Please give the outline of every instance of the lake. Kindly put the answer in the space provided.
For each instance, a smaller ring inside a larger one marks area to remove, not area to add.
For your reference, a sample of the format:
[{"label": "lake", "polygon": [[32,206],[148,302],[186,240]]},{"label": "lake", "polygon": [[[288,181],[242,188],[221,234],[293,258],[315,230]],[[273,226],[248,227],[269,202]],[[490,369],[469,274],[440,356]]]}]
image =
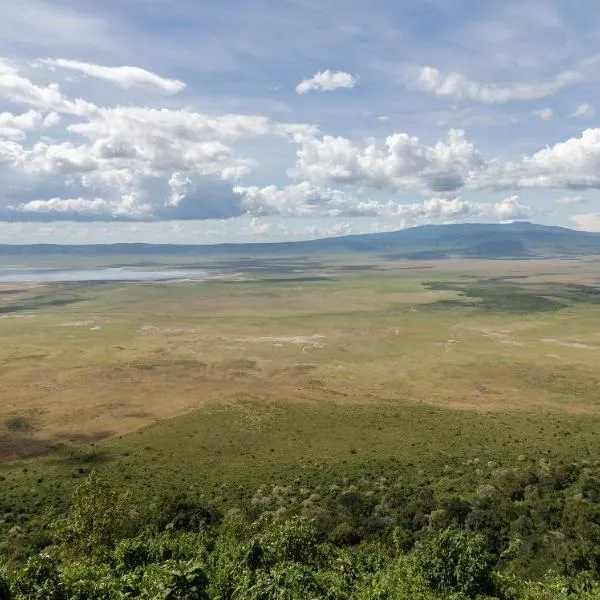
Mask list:
[{"label": "lake", "polygon": [[138,268],[121,267],[115,268],[110,267],[84,268],[40,268],[0,267],[0,283],[57,283],[80,282],[144,282],[182,280],[199,280],[207,277],[209,273],[203,270],[146,270]]}]

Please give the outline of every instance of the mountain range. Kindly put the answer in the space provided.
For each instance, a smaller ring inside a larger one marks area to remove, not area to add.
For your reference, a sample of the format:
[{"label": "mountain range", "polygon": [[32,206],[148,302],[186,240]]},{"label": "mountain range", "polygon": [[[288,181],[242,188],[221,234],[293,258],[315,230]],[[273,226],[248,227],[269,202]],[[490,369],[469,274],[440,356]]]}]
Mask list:
[{"label": "mountain range", "polygon": [[561,227],[541,225],[528,222],[515,222],[507,224],[456,224],[419,226],[391,232],[359,234],[302,241],[201,245],[128,243],[77,245],[34,244],[30,245],[0,245],[0,256],[69,255],[89,256],[160,255],[205,256],[231,255],[238,256],[342,254],[357,253],[374,253],[392,259],[439,259],[455,257],[493,259],[508,258],[539,258],[562,257],[567,258],[600,253],[600,233],[584,232]]}]

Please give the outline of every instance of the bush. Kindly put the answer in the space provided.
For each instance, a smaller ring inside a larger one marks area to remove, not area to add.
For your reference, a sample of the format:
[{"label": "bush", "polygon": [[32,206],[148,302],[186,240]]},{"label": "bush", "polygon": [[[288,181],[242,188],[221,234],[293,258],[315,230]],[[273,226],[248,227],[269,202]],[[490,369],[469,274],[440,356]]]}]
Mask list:
[{"label": "bush", "polygon": [[209,526],[215,525],[221,522],[222,518],[221,512],[216,508],[207,506],[194,500],[183,494],[163,497],[157,506],[155,519],[157,528],[162,530],[169,526],[179,531],[197,531]]},{"label": "bush", "polygon": [[169,571],[169,578],[166,584],[163,596],[163,600],[208,600],[207,590],[208,584],[208,579],[202,566],[192,561],[175,563]]},{"label": "bush", "polygon": [[60,578],[58,566],[58,562],[54,557],[46,553],[31,557],[25,564],[16,574],[13,586],[17,598],[25,598],[29,600],[68,600]]},{"label": "bush", "polygon": [[327,598],[333,600],[337,598],[347,598],[347,592],[343,593],[343,582],[321,577],[319,571],[297,563],[281,563],[266,571],[261,571],[246,589],[240,588],[236,597],[246,600],[286,600]]},{"label": "bush", "polygon": [[128,539],[120,541],[114,550],[114,557],[116,564],[118,570],[122,572],[131,571],[144,566],[150,562],[150,549],[147,541],[138,539]]},{"label": "bush", "polygon": [[484,536],[452,528],[433,534],[416,547],[413,553],[413,563],[416,574],[434,591],[445,593],[459,592],[471,597],[490,592],[492,585],[492,562]]},{"label": "bush", "polygon": [[334,544],[339,546],[356,545],[362,540],[362,536],[360,532],[356,530],[356,528],[346,522],[342,522],[335,527],[329,534],[329,540]]},{"label": "bush", "polygon": [[120,587],[120,582],[114,575],[108,565],[93,565],[85,564],[71,563],[61,569],[61,583],[65,596],[69,600],[109,600],[117,597],[117,593]]},{"label": "bush", "polygon": [[264,549],[266,559],[272,563],[287,561],[309,564],[317,558],[318,537],[314,525],[306,519],[297,517],[284,523],[271,525],[260,538],[260,546]]},{"label": "bush", "polygon": [[108,482],[93,471],[76,489],[68,516],[53,523],[54,533],[67,550],[89,557],[104,557],[106,553],[119,540],[136,534],[139,527],[139,512],[130,493],[112,488]]}]

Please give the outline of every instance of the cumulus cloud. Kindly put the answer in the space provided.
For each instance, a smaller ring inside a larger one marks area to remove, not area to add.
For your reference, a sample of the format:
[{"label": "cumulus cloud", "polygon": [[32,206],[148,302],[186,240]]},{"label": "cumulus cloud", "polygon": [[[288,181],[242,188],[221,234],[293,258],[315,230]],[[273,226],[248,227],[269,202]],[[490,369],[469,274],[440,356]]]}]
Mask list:
[{"label": "cumulus cloud", "polygon": [[532,113],[537,116],[541,119],[545,121],[548,121],[552,119],[554,115],[554,110],[551,108],[542,108],[544,109],[537,110]]},{"label": "cumulus cloud", "polygon": [[358,82],[358,77],[347,72],[339,71],[335,72],[328,69],[317,73],[313,77],[304,79],[296,86],[296,92],[300,94],[305,94],[312,91],[318,91],[323,92],[330,91],[334,91],[338,89],[350,89],[355,87]]},{"label": "cumulus cloud", "polygon": [[464,200],[459,197],[450,199],[446,198],[434,198],[415,203],[382,202],[372,201],[360,203],[357,208],[362,214],[376,216],[399,217],[413,223],[421,221],[426,222],[436,221],[441,222],[449,222],[476,218],[493,221],[509,221],[533,217],[533,210],[527,205],[523,203],[518,195],[514,195],[495,203],[476,202]]},{"label": "cumulus cloud", "polygon": [[165,78],[145,69],[133,66],[117,66],[111,67],[74,60],[64,59],[39,59],[37,64],[54,68],[59,68],[79,72],[87,76],[107,81],[125,90],[137,88],[151,92],[166,94],[175,94],[183,90],[186,86],[184,82],[178,80]]},{"label": "cumulus cloud", "polygon": [[41,112],[34,110],[18,114],[7,112],[0,113],[0,137],[16,140],[20,140],[26,137],[27,133],[39,129],[53,127],[59,123],[60,117],[55,113],[49,113],[45,115]]},{"label": "cumulus cloud", "polygon": [[313,181],[351,184],[395,191],[418,190],[431,193],[452,192],[463,187],[465,176],[482,166],[484,162],[478,151],[466,138],[464,130],[452,129],[448,133],[447,140],[431,146],[422,143],[419,138],[403,133],[396,133],[387,137],[383,149],[372,143],[361,149],[344,137],[303,138],[299,140],[298,160],[296,166],[289,174]]},{"label": "cumulus cloud", "polygon": [[177,207],[185,197],[187,192],[192,185],[192,180],[181,172],[174,172],[171,176],[168,183],[171,190],[167,203],[170,206]]},{"label": "cumulus cloud", "polygon": [[[26,77],[14,63],[0,59],[0,98],[25,106],[24,112],[0,112],[0,174],[3,184],[0,212],[2,218],[40,220],[72,218],[82,220],[225,219],[245,214],[259,218],[267,215],[353,218],[357,216],[394,217],[403,222],[469,219],[508,220],[527,218],[534,213],[515,195],[497,203],[473,202],[458,197],[462,189],[517,189],[533,187],[579,188],[600,186],[600,129],[588,129],[578,138],[573,138],[512,162],[485,159],[461,129],[450,129],[444,140],[428,143],[405,132],[395,132],[383,140],[358,141],[322,134],[314,124],[280,123],[260,115],[202,113],[190,108],[157,108],[145,106],[100,106],[84,99],[68,97],[57,83],[38,85]],[[243,180],[257,167],[255,161],[240,149],[250,147],[249,140],[270,136],[273,142],[294,141],[297,153],[295,166],[287,172],[294,180],[284,187],[249,185]],[[392,199],[383,201],[366,198],[367,190],[393,194]],[[416,192],[428,199],[421,202],[407,203],[403,193]]]},{"label": "cumulus cloud", "polygon": [[[22,75],[14,64],[3,61],[0,65],[0,96],[30,107],[29,111],[20,115],[4,112],[0,117],[0,165],[5,182],[13,180],[25,188],[46,179],[50,183],[61,177],[65,189],[52,195],[50,200],[32,199],[30,204],[21,200],[12,202],[13,210],[31,215],[46,214],[108,215],[117,218],[150,218],[168,215],[181,211],[193,218],[205,214],[230,216],[239,212],[239,196],[219,190],[216,198],[227,198],[229,208],[216,210],[210,197],[203,196],[194,183],[201,182],[214,192],[214,187],[207,178],[218,181],[235,182],[253,169],[255,161],[238,155],[233,145],[239,139],[252,136],[303,137],[317,134],[319,129],[310,124],[274,122],[261,115],[221,114],[206,114],[187,109],[164,109],[134,106],[101,107],[81,99],[73,100],[65,96],[58,85],[39,86]],[[60,120],[59,113],[68,116],[68,124],[62,132],[63,140],[41,138],[32,145],[19,144],[28,130],[56,125]],[[206,211],[190,207],[190,189],[194,199],[210,208]]]},{"label": "cumulus cloud", "polygon": [[240,186],[234,186],[233,191],[242,197],[242,206],[248,214],[263,215],[309,216],[316,215],[337,216],[355,212],[359,202],[358,198],[340,190],[320,187],[310,182],[304,182],[279,188],[273,185],[264,187],[252,186],[248,187]]},{"label": "cumulus cloud", "polygon": [[52,198],[44,200],[33,200],[22,204],[15,208],[23,212],[40,213],[47,213],[51,212],[65,214],[74,214],[100,216],[101,215],[111,214],[112,210],[110,203],[103,199],[67,198]]},{"label": "cumulus cloud", "polygon": [[375,200],[363,200],[359,197],[341,190],[319,187],[309,181],[281,187],[269,186],[261,188],[236,186],[233,191],[242,196],[242,206],[248,214],[259,215],[350,217],[364,216],[400,218],[413,223],[419,221],[444,221],[477,218],[494,221],[509,221],[533,217],[533,210],[527,205],[523,203],[518,195],[514,195],[495,203],[477,202],[464,200],[459,197],[451,198],[434,198],[414,203],[406,203],[393,199],[385,201]]},{"label": "cumulus cloud", "polygon": [[304,137],[316,136],[319,132],[319,127],[313,124],[281,123],[275,123],[273,127],[273,132],[277,135],[294,139],[300,139]]},{"label": "cumulus cloud", "polygon": [[487,218],[496,219],[500,221],[510,221],[531,218],[534,214],[534,210],[529,206],[523,203],[518,195],[513,195],[499,202],[488,205],[482,209],[482,214],[488,214]]},{"label": "cumulus cloud", "polygon": [[582,78],[582,73],[578,71],[565,71],[546,82],[523,82],[492,84],[481,83],[471,80],[459,73],[452,73],[444,74],[434,67],[426,66],[420,70],[416,83],[418,88],[441,97],[447,97],[459,100],[465,99],[488,104],[500,104],[515,101],[529,101],[548,97],[553,95],[560,90],[579,82]]},{"label": "cumulus cloud", "polygon": [[591,104],[587,103],[583,103],[578,106],[569,116],[575,118],[589,118],[595,116],[595,111]]},{"label": "cumulus cloud", "polygon": [[474,188],[508,189],[531,188],[554,188],[573,189],[600,188],[600,128],[584,130],[579,138],[572,138],[541,150],[516,162],[490,161],[483,170],[471,174],[467,185]]}]

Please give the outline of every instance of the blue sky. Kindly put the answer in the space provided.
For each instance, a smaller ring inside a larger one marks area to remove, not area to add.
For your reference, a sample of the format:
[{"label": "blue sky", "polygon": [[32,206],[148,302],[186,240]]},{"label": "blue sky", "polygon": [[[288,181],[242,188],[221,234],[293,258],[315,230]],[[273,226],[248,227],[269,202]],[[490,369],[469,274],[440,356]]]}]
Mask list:
[{"label": "blue sky", "polygon": [[194,0],[23,0],[0,3],[0,243],[151,241],[191,243],[293,239],[395,229],[426,223],[527,220],[600,231],[600,130],[596,102],[600,80],[600,12],[594,2],[435,0],[412,1],[366,0]]}]

